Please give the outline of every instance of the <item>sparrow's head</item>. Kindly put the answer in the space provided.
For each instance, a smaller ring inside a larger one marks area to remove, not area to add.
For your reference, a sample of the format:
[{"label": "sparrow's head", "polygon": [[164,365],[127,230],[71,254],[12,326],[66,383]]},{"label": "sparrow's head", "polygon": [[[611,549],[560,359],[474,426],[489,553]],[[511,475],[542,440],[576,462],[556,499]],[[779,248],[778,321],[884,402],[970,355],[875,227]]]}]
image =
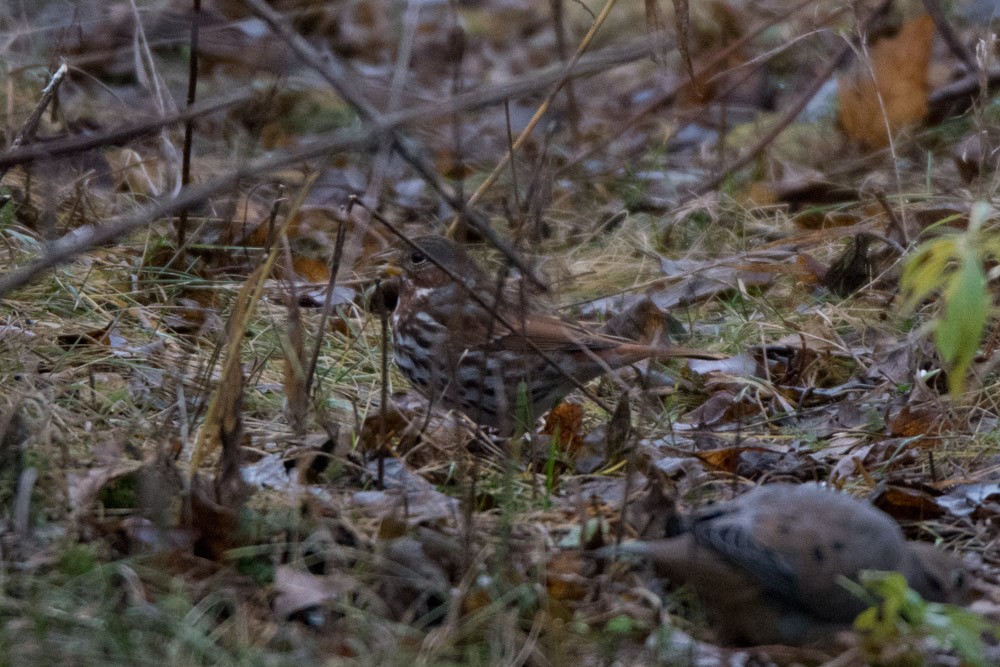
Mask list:
[{"label": "sparrow's head", "polygon": [[465,250],[458,244],[442,236],[429,235],[418,237],[412,240],[412,245],[406,243],[400,250],[400,262],[404,281],[414,289],[437,288],[454,282],[449,272],[466,281],[479,277],[481,271]]}]

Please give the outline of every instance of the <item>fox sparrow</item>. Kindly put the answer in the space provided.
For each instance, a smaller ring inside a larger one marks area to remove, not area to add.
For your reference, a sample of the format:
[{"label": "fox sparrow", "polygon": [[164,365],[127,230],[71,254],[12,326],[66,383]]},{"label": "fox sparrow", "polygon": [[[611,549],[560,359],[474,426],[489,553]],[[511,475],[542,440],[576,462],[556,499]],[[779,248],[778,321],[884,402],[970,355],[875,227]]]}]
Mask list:
[{"label": "fox sparrow", "polygon": [[497,285],[459,245],[441,236],[423,236],[413,240],[414,247],[403,251],[398,303],[392,317],[394,361],[415,388],[432,402],[447,408],[458,408],[478,423],[510,434],[520,419],[537,416],[553,407],[574,388],[605,373],[650,357],[662,358],[677,357],[719,359],[722,355],[674,346],[652,347],[591,331],[579,323],[546,312],[534,299],[519,299],[508,290],[497,290]]}]

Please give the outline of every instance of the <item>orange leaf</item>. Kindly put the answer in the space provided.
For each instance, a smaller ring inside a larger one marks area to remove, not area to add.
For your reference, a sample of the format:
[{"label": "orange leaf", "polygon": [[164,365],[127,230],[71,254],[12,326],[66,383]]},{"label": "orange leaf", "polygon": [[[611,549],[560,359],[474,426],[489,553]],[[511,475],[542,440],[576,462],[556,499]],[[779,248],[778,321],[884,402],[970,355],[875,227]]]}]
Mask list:
[{"label": "orange leaf", "polygon": [[896,37],[883,39],[870,48],[871,68],[860,64],[851,80],[841,78],[839,121],[845,133],[871,150],[888,146],[887,127],[894,137],[901,129],[919,124],[925,118],[928,108],[928,71],[934,27],[932,19],[925,13],[903,25]]},{"label": "orange leaf", "polygon": [[560,446],[563,451],[572,452],[579,448],[582,440],[581,432],[583,420],[583,410],[580,405],[564,402],[553,408],[547,416],[541,433],[548,435],[559,435]]},{"label": "orange leaf", "polygon": [[298,275],[304,278],[307,282],[316,283],[325,283],[329,281],[329,269],[326,263],[318,259],[306,257],[297,257],[292,260],[293,271]]}]

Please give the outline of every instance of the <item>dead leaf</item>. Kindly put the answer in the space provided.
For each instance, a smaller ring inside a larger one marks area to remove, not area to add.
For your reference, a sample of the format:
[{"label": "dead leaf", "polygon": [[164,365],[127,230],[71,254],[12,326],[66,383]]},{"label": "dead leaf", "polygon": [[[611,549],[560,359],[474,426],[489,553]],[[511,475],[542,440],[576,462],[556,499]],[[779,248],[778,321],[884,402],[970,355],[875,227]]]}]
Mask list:
[{"label": "dead leaf", "polygon": [[631,413],[628,395],[626,394],[620,398],[615,410],[607,426],[605,441],[605,448],[607,460],[614,461],[626,455],[629,449],[629,439],[632,430]]},{"label": "dead leaf", "polygon": [[776,264],[760,263],[744,264],[740,262],[702,262],[691,260],[676,260],[661,258],[661,271],[672,278],[672,283],[668,287],[654,290],[648,295],[654,304],[663,311],[668,311],[681,305],[698,303],[719,295],[748,287],[766,287],[772,283],[775,273],[787,273],[791,270],[787,264]]},{"label": "dead leaf", "polygon": [[683,423],[703,427],[736,420],[757,413],[759,408],[753,401],[745,400],[736,401],[736,395],[728,391],[718,391],[702,404],[684,415],[681,420]]},{"label": "dead leaf", "polygon": [[888,426],[888,432],[891,436],[907,438],[939,434],[950,426],[947,416],[943,413],[942,406],[937,402],[926,402],[917,405],[913,404],[907,404],[895,415],[890,420]]},{"label": "dead leaf", "polygon": [[388,540],[379,540],[376,551],[378,555],[376,576],[380,593],[393,617],[404,622],[412,622],[417,619],[424,619],[432,615],[443,615],[451,601],[449,579],[443,567],[429,555],[420,541],[409,537],[401,537]]},{"label": "dead leaf", "polygon": [[938,505],[944,509],[952,516],[958,518],[969,517],[972,521],[994,520],[1000,515],[1000,483],[994,482],[963,484],[953,487],[945,494],[935,499]]},{"label": "dead leaf", "polygon": [[544,425],[541,431],[541,435],[558,436],[559,450],[571,455],[580,448],[582,438],[583,410],[581,406],[575,403],[563,402],[551,409],[546,416]]},{"label": "dead leaf", "polygon": [[846,134],[870,150],[888,146],[890,135],[894,136],[901,130],[921,123],[927,114],[929,89],[928,76],[934,25],[930,15],[923,14],[903,25],[896,37],[882,39],[869,49],[871,70],[863,63],[859,64],[851,79],[843,76],[840,81],[840,98],[839,121]]},{"label": "dead leaf", "polygon": [[110,482],[138,470],[142,464],[137,461],[122,461],[114,464],[92,469],[84,473],[67,472],[67,484],[70,506],[75,511],[86,511],[94,501],[101,490]]},{"label": "dead leaf", "polygon": [[995,143],[991,144],[990,139],[985,131],[979,131],[964,138],[953,150],[952,156],[961,176],[968,184],[982,174],[990,174],[996,171],[1000,163],[1000,151],[996,147]]},{"label": "dead leaf", "polygon": [[866,233],[859,233],[846,246],[840,256],[836,258],[827,271],[823,278],[823,285],[834,294],[841,297],[847,297],[863,287],[871,281],[874,275],[873,265],[869,254],[869,250],[873,237]]},{"label": "dead leaf", "polygon": [[591,586],[591,581],[597,570],[597,564],[594,558],[586,558],[577,550],[556,552],[545,565],[545,585],[549,597],[558,601],[577,601],[583,599],[587,594]]},{"label": "dead leaf", "polygon": [[84,346],[91,346],[96,345],[107,346],[111,343],[110,334],[114,323],[113,321],[102,327],[83,332],[62,334],[57,337],[57,342],[60,347],[71,349]]},{"label": "dead leaf", "polygon": [[667,327],[666,315],[649,297],[641,297],[624,310],[615,314],[605,322],[600,331],[606,334],[644,343],[651,343],[663,335],[664,331]]},{"label": "dead leaf", "polygon": [[924,521],[941,517],[945,512],[936,499],[938,494],[924,484],[917,484],[906,486],[895,484],[885,484],[876,494],[872,501],[875,506],[889,514],[898,520],[919,521]]},{"label": "dead leaf", "polygon": [[[799,170],[788,174],[782,180],[762,181],[753,182],[746,194],[745,198],[749,204],[757,206],[771,206],[775,204],[787,204],[794,213],[805,206],[815,206],[841,203],[847,201],[857,201],[859,194],[857,190],[849,189],[825,179],[821,172],[813,170]],[[833,211],[828,215],[836,215]]]},{"label": "dead leaf", "polygon": [[736,472],[742,456],[745,452],[759,452],[773,454],[782,454],[771,449],[755,446],[738,446],[734,447],[727,447],[711,450],[694,452],[691,454],[711,468],[732,474]]},{"label": "dead leaf", "polygon": [[[457,520],[459,513],[459,501],[438,491],[422,477],[413,472],[399,459],[387,458],[383,460],[385,490],[359,491],[352,496],[355,505],[370,516],[379,518],[394,517],[410,524],[418,524],[426,521],[449,520]],[[373,461],[366,466],[370,476],[377,477],[377,462]]]}]

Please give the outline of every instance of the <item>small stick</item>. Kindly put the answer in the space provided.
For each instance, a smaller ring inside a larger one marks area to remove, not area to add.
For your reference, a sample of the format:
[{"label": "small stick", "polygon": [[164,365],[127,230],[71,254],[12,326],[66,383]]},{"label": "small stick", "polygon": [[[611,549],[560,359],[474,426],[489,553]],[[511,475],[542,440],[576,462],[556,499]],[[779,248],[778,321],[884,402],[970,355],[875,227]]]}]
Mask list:
[{"label": "small stick", "polygon": [[[556,43],[556,48],[560,61],[564,63],[568,61],[568,52],[566,38],[564,0],[550,0],[553,26]],[[573,81],[569,79],[565,86],[565,95],[572,139],[574,144],[578,144],[580,140],[580,109],[576,98]]]},{"label": "small stick", "polygon": [[626,455],[624,471],[622,505],[615,533],[615,545],[620,547],[624,539],[625,533],[625,527],[627,520],[627,508],[631,491],[633,460],[633,452],[629,451]]},{"label": "small stick", "polygon": [[[515,160],[510,160],[510,168],[513,194],[515,201],[515,209],[517,217],[516,223],[516,229],[521,229],[522,218],[521,213],[521,204],[517,173]],[[504,105],[508,150],[511,154],[514,152],[510,113],[510,106],[509,101],[505,101]]]},{"label": "small stick", "polygon": [[769,132],[741,156],[725,168],[693,190],[692,196],[686,197],[686,201],[699,197],[715,189],[732,173],[751,163],[794,121],[809,102],[819,91],[836,69],[841,61],[852,50],[849,43],[843,46],[829,61],[825,67],[816,75],[808,87],[791,106]]},{"label": "small stick", "polygon": [[965,66],[968,73],[973,74],[979,69],[973,56],[957,36],[947,20],[938,0],[923,0],[925,9],[937,28],[949,49]]},{"label": "small stick", "polygon": [[[379,489],[384,489],[386,438],[386,422],[388,411],[388,316],[387,308],[382,307],[379,312],[381,328],[381,378],[379,420],[379,437],[377,471],[377,485]],[[409,496],[404,487],[404,498]]]},{"label": "small stick", "polygon": [[166,126],[216,112],[248,101],[253,95],[253,89],[244,88],[231,95],[227,95],[167,116],[116,128],[98,135],[76,136],[50,142],[27,146],[17,149],[10,149],[0,156],[0,169],[5,170],[15,165],[28,163],[41,159],[71,155],[106,145],[118,145],[134,139],[154,133]]},{"label": "small stick", "polygon": [[468,207],[477,202],[496,181],[512,157],[514,152],[521,148],[551,104],[554,98],[568,80],[572,69],[589,46],[595,35],[606,19],[617,0],[606,0],[604,7],[592,24],[591,28],[581,41],[575,53],[563,70],[563,74],[547,95],[515,142],[512,151],[508,151],[495,167],[493,171],[470,197],[467,203]]},{"label": "small stick", "polygon": [[315,341],[309,367],[305,386],[306,394],[310,392],[321,349],[327,322],[332,308],[331,302],[342,259],[347,226],[342,222],[338,227],[330,277],[324,295],[319,326],[315,336]]},{"label": "small stick", "polygon": [[[192,0],[192,10],[190,37],[187,100],[187,108],[190,109],[196,103],[198,73],[198,50],[199,30],[201,11],[201,0]],[[190,182],[190,173],[193,131],[193,119],[185,120],[182,159],[181,186],[187,186]],[[188,216],[189,210],[185,207],[179,211],[176,227],[178,251],[182,252],[185,248]]]},{"label": "small stick", "polygon": [[897,248],[900,246],[909,246],[909,241],[907,231],[903,223],[893,208],[889,204],[883,191],[877,191],[874,195],[876,200],[885,212],[889,222],[890,229],[897,232],[901,242],[896,244]]},{"label": "small stick", "polygon": [[[17,149],[23,144],[33,139],[39,123],[45,110],[53,99],[68,71],[67,63],[63,62],[43,90],[40,98],[34,109],[13,139],[10,146],[11,150]],[[0,181],[8,171],[7,167],[0,167]]]}]

